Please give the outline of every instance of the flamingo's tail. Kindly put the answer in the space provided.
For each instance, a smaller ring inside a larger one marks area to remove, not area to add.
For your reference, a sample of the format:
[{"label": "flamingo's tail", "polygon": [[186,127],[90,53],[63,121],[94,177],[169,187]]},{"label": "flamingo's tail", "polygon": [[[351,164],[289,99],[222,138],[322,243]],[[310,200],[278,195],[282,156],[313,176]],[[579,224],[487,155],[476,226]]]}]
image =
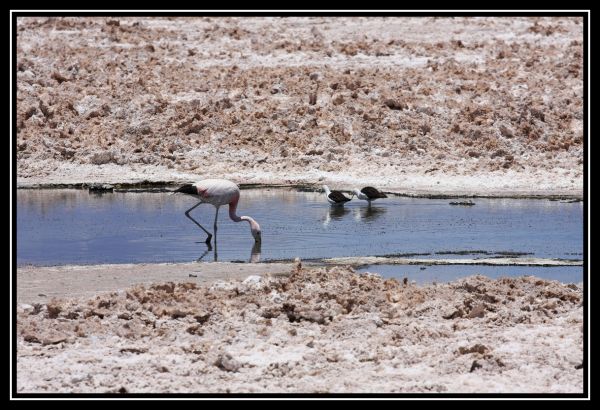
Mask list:
[{"label": "flamingo's tail", "polygon": [[198,191],[196,187],[194,185],[190,184],[186,184],[177,189],[173,191],[171,191],[171,194],[179,193],[183,193],[193,195],[198,195]]}]

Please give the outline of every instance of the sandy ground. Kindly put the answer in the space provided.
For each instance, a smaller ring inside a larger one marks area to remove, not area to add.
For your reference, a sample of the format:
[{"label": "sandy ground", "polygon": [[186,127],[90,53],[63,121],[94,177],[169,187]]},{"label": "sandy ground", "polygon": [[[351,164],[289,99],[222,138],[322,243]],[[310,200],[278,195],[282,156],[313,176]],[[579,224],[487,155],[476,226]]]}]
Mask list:
[{"label": "sandy ground", "polygon": [[582,19],[576,18],[70,18],[18,18],[17,65],[17,176],[19,185],[102,182],[163,181],[192,181],[208,177],[227,177],[239,183],[326,183],[342,189],[368,184],[405,193],[488,194],[560,194],[581,195],[583,182]]},{"label": "sandy ground", "polygon": [[289,275],[250,276],[244,280],[220,281],[209,284],[174,282],[134,286],[115,292],[50,300],[46,303],[20,304],[18,311],[18,392],[502,392],[583,392],[582,348],[582,290],[580,285],[567,285],[531,277],[491,279],[476,275],[447,284],[419,286],[369,274],[355,274],[351,268],[303,268],[297,262]]},{"label": "sandy ground", "polygon": [[[164,281],[183,282],[188,281],[197,285],[211,285],[217,281],[243,279],[255,275],[285,276],[289,274],[292,268],[292,263],[244,263],[212,262],[210,263],[166,263],[132,264],[71,265],[42,267],[34,266],[22,266],[17,269],[17,303],[46,303],[54,298],[93,296],[100,292],[115,292],[134,285],[159,283]],[[506,266],[582,266],[584,261],[534,258],[449,259],[427,259],[384,257],[346,257],[325,259],[320,262],[304,262],[304,266],[320,267],[326,265],[356,267],[368,265],[388,264],[405,265],[483,265]],[[373,266],[372,270],[376,272],[378,267]]]},{"label": "sandy ground", "polygon": [[286,274],[291,271],[291,263],[274,263],[262,264],[217,262],[215,263],[176,263],[132,264],[72,265],[49,267],[24,266],[17,269],[17,303],[45,303],[54,297],[69,297],[92,296],[99,292],[112,291],[117,291],[136,284],[145,284],[168,281],[180,282],[187,281],[202,285],[225,279],[244,279],[249,276],[267,274],[271,275]]}]

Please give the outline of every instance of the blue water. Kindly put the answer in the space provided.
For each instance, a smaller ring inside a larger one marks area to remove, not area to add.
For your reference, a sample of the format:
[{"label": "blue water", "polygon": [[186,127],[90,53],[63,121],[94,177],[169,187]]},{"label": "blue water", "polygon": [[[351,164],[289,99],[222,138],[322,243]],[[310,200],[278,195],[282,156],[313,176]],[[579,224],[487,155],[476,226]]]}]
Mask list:
[{"label": "blue water", "polygon": [[419,284],[437,282],[439,283],[452,281],[462,277],[479,274],[495,279],[502,277],[509,277],[530,275],[550,280],[556,280],[565,283],[579,283],[583,281],[583,266],[575,266],[540,267],[530,266],[483,266],[461,265],[433,265],[429,266],[415,265],[372,265],[356,269],[360,272],[366,272],[377,273],[385,277],[391,277],[400,280],[406,277],[410,281],[414,281]]},{"label": "blue water", "polygon": [[[353,200],[343,208],[331,208],[322,194],[288,189],[252,189],[242,191],[237,214],[252,216],[261,224],[263,241],[260,249],[255,248],[247,222],[235,223],[229,220],[226,207],[220,210],[217,254],[204,244],[205,234],[184,216],[184,211],[196,203],[193,198],[182,194],[172,195],[164,193],[110,193],[99,195],[80,190],[17,190],[17,263],[39,265],[194,261],[201,257],[203,261],[226,261],[273,260],[294,258],[311,259],[350,256],[397,255],[409,253],[425,253],[424,257],[489,257],[498,252],[531,253],[533,257],[582,259],[583,223],[583,204],[544,200],[475,199],[475,207],[449,206],[451,200],[393,197],[376,202],[369,208],[364,201]],[[202,204],[191,214],[211,232],[215,207]],[[436,252],[453,252],[467,250],[484,251],[489,254],[459,255],[436,255]]]}]

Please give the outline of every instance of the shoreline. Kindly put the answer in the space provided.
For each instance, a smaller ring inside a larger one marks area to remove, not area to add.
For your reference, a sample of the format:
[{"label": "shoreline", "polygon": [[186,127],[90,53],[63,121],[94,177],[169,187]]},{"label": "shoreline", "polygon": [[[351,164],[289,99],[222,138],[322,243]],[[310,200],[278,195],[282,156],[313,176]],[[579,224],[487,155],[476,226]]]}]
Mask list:
[{"label": "shoreline", "polygon": [[[484,192],[461,190],[453,192],[447,192],[440,190],[405,190],[401,188],[388,187],[380,189],[385,193],[401,197],[437,199],[472,198],[536,199],[563,200],[584,200],[583,190],[565,190],[557,192],[550,192],[546,190],[532,190],[526,191],[507,189]],[[162,181],[137,180],[126,182],[114,182],[100,180],[92,182],[61,182],[53,183],[31,182],[23,182],[17,183],[16,188],[20,190],[88,189],[92,184],[108,184],[114,186],[114,192],[126,192],[130,193],[147,192],[167,192],[183,182],[174,180]],[[322,183],[292,183],[288,184],[280,183],[239,183],[240,189],[289,189],[319,191]],[[343,191],[350,191],[354,185],[342,185],[337,188]]]},{"label": "shoreline", "polygon": [[[112,292],[121,290],[129,286],[168,281],[190,281],[200,285],[245,278],[254,275],[286,276],[291,272],[295,262],[291,260],[254,263],[218,262],[133,263],[115,264],[69,265],[42,266],[32,265],[17,266],[17,303],[35,303],[47,301],[54,297],[81,296],[92,295],[99,292]],[[437,265],[524,266],[554,267],[561,266],[584,266],[582,261],[525,258],[521,260],[513,258],[493,259],[419,259],[376,257],[345,257],[343,258],[327,258],[320,260],[303,260],[302,264],[311,267],[348,267],[357,268],[363,266],[384,264],[407,265],[417,264],[426,266]]]}]

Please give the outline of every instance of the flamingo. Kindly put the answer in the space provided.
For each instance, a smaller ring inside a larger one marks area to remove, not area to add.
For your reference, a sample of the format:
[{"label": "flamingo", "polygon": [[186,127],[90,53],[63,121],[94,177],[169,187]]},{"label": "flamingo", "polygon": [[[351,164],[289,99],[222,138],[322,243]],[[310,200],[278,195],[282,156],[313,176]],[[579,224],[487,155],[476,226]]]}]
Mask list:
[{"label": "flamingo", "polygon": [[370,202],[379,198],[387,198],[387,195],[379,191],[375,188],[369,186],[363,188],[359,191],[356,187],[353,191],[353,195],[356,195],[358,199],[365,200],[369,202],[369,206],[372,203]]},{"label": "flamingo", "polygon": [[229,216],[235,222],[245,221],[249,222],[252,236],[257,244],[261,243],[261,229],[258,223],[252,218],[248,216],[240,216],[236,215],[236,210],[240,196],[240,191],[238,186],[232,181],[221,179],[207,179],[191,184],[187,184],[172,192],[176,193],[178,192],[191,195],[201,200],[195,205],[186,211],[185,215],[204,231],[208,236],[205,242],[210,246],[212,234],[189,215],[191,211],[201,204],[205,203],[212,204],[216,209],[215,217],[213,226],[215,237],[215,246],[216,244],[217,222],[219,207],[228,204],[229,206]]},{"label": "flamingo", "polygon": [[328,201],[331,205],[341,205],[343,206],[345,202],[347,202],[351,200],[351,198],[346,197],[342,192],[334,190],[335,191],[331,191],[327,185],[323,185],[323,190],[325,191],[325,195]]}]

